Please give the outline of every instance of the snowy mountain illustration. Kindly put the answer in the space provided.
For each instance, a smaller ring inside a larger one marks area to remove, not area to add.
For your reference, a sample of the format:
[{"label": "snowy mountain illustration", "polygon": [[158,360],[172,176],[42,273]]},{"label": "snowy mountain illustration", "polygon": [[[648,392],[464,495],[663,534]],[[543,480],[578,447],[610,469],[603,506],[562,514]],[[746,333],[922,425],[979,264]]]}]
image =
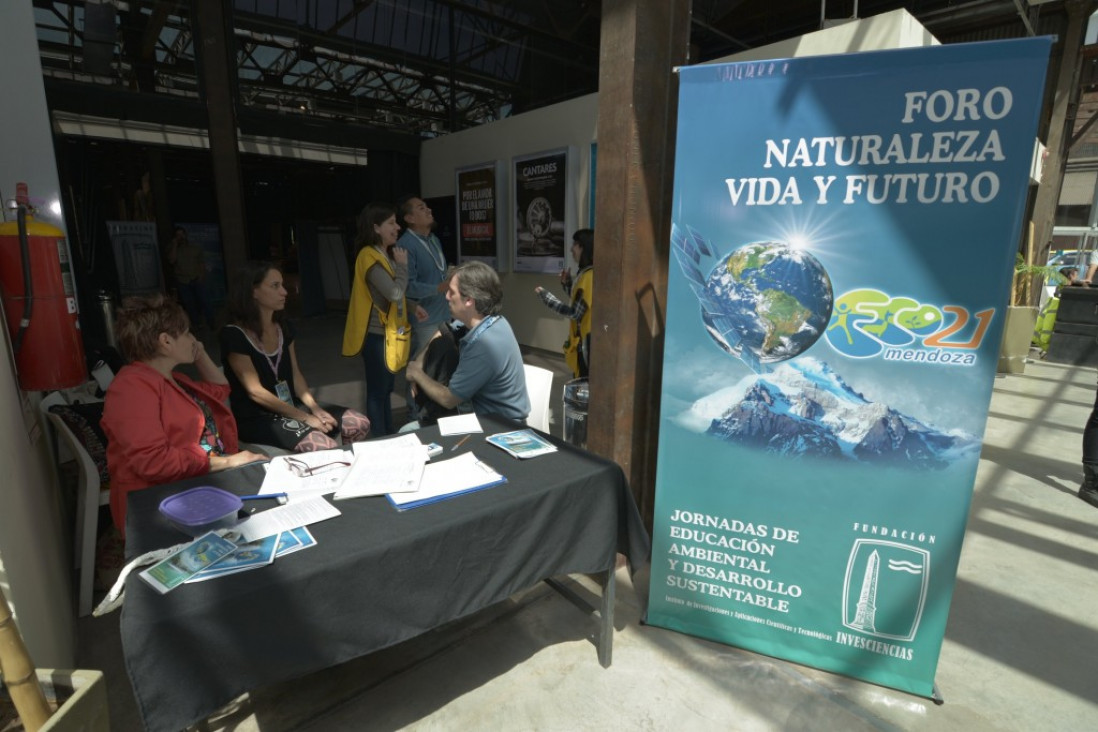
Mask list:
[{"label": "snowy mountain illustration", "polygon": [[736,384],[699,399],[673,419],[681,426],[735,443],[785,455],[827,457],[923,470],[943,468],[959,457],[978,453],[980,445],[976,437],[960,431],[945,433],[884,403],[870,401],[846,384],[838,374],[826,364],[814,358],[803,358],[777,366],[772,373],[749,375]]}]

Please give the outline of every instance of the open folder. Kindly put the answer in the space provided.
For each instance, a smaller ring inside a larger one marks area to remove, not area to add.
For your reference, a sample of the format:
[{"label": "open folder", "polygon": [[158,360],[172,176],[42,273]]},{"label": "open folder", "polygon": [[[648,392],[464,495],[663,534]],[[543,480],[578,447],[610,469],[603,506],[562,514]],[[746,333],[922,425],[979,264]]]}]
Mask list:
[{"label": "open folder", "polygon": [[443,500],[458,495],[479,490],[504,483],[507,479],[479,459],[470,451],[452,459],[429,463],[424,469],[419,491],[412,493],[390,493],[387,498],[399,511]]}]

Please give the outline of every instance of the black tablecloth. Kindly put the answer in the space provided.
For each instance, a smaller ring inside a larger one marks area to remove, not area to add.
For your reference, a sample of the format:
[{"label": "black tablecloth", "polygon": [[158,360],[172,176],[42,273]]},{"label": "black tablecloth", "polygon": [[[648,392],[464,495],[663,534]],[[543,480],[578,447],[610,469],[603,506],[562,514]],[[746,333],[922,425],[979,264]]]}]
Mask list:
[{"label": "black tablecloth", "polygon": [[[555,440],[560,452],[518,461],[474,434],[455,452],[449,450],[460,437],[439,437],[437,427],[420,431],[422,442],[437,441],[447,449],[436,461],[471,451],[506,477],[508,483],[400,512],[384,496],[335,501],[343,516],[309,526],[319,545],[281,557],[267,567],[181,587],[162,597],[135,574],[128,579],[121,621],[126,666],[145,725],[149,730],[176,730],[199,721],[247,690],[310,673],[391,645],[484,608],[553,575],[607,571],[614,565],[616,552],[624,553],[635,570],[649,559],[650,542],[620,466]],[[188,540],[157,512],[160,500],[195,485],[215,485],[240,494],[255,493],[263,477],[261,464],[131,493],[128,507],[127,554],[131,556]],[[481,418],[486,435],[517,427],[503,420]]]}]

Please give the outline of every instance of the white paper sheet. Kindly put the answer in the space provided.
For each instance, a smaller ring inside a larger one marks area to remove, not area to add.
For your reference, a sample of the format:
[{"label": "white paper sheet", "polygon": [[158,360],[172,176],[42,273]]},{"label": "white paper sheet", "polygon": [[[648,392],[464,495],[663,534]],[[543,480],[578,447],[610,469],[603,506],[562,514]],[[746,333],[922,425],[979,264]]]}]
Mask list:
[{"label": "white paper sheet", "polygon": [[452,416],[439,418],[438,424],[440,435],[444,436],[477,433],[484,432],[475,413],[469,413]]},{"label": "white paper sheet", "polygon": [[354,443],[353,448],[356,457],[348,474],[333,497],[337,500],[349,498],[418,491],[425,464],[428,459],[428,449],[413,433],[392,439]]},{"label": "white paper sheet", "polygon": [[430,503],[448,496],[503,482],[506,479],[487,464],[481,461],[472,453],[468,452],[454,458],[431,463],[425,466],[419,492],[389,494],[389,498],[398,508],[408,504]]},{"label": "white paper sheet", "polygon": [[250,542],[285,531],[291,530],[341,515],[341,512],[323,497],[308,498],[252,515],[238,527],[244,540]]},{"label": "white paper sheet", "polygon": [[[328,450],[273,457],[268,465],[266,475],[257,494],[286,493],[289,503],[330,494],[339,488],[351,469],[350,465],[343,466],[335,464],[342,462],[351,463],[354,457],[343,449]],[[289,466],[291,460],[300,462],[320,470],[317,474],[302,477],[293,472]]]}]

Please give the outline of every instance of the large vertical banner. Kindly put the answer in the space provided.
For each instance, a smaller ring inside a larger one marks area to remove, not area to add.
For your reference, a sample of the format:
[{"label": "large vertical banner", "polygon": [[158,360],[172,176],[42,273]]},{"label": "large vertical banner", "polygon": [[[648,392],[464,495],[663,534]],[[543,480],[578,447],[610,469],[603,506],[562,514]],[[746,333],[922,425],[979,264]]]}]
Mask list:
[{"label": "large vertical banner", "polygon": [[1015,250],[1018,246],[1050,40],[1030,40],[684,68],[681,78],[649,623],[927,696],[932,694],[993,382]]},{"label": "large vertical banner", "polygon": [[497,194],[496,167],[495,162],[456,170],[456,176],[459,261],[483,261],[498,270],[497,210],[496,206]]},{"label": "large vertical banner", "polygon": [[565,265],[565,231],[572,217],[569,207],[567,148],[533,155],[514,158],[512,171],[515,245],[514,272],[558,273]]}]

